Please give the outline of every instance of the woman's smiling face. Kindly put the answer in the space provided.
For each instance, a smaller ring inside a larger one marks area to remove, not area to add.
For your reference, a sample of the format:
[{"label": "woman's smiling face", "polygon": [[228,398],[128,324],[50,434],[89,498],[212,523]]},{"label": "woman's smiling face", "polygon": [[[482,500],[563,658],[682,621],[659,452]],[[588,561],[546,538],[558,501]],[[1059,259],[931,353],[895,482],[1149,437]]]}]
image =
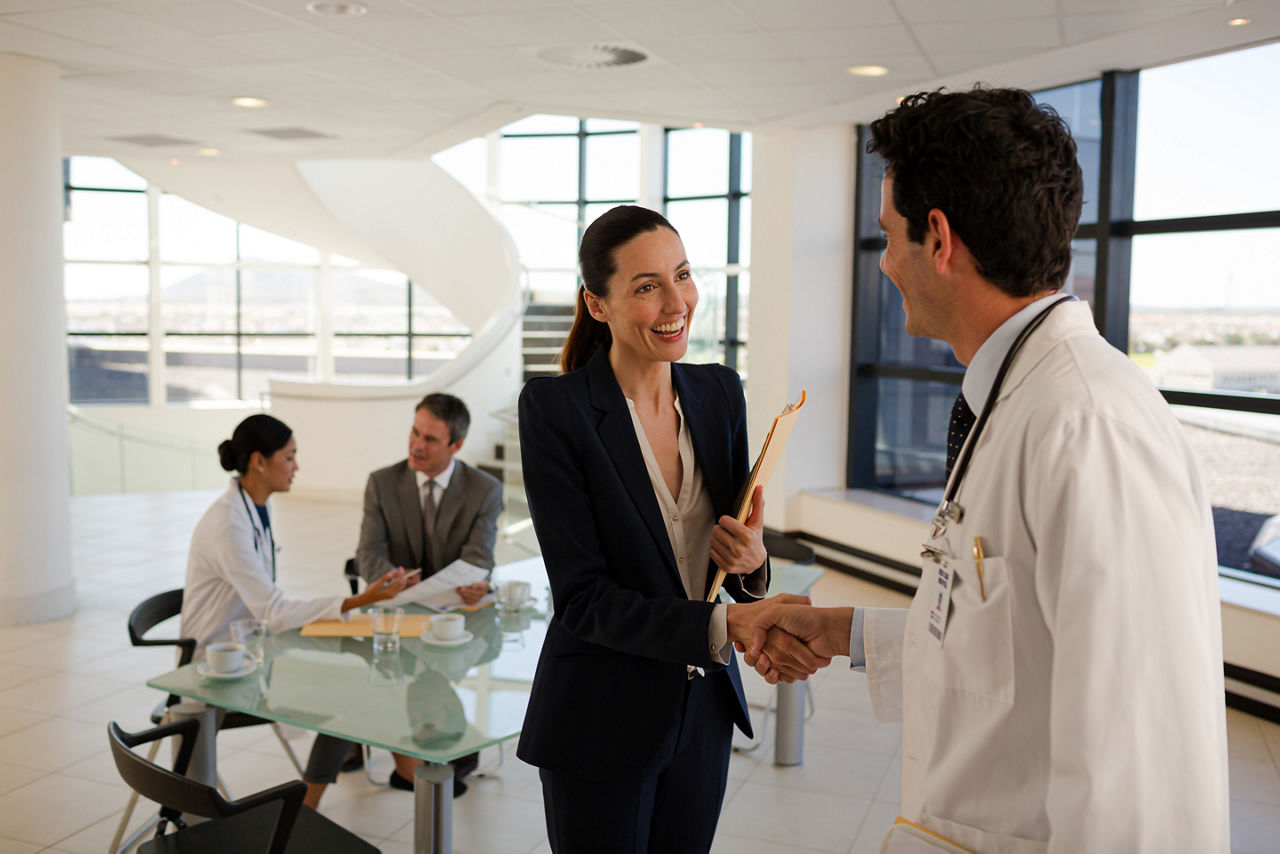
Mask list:
[{"label": "woman's smiling face", "polygon": [[613,341],[611,356],[629,361],[675,362],[684,356],[688,346],[688,332],[698,295],[682,241],[676,233],[665,227],[637,235],[613,252],[616,270],[609,280],[607,297],[600,297],[585,291],[586,306],[595,319],[609,324]]}]

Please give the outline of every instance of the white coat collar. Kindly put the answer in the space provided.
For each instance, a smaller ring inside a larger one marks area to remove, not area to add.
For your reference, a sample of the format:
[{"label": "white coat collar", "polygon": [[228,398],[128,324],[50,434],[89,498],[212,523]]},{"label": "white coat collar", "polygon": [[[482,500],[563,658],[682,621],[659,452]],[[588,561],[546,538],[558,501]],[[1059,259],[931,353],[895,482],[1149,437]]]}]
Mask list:
[{"label": "white coat collar", "polygon": [[966,402],[975,414],[980,413],[994,384],[1000,366],[1013,343],[1026,326],[1055,300],[1061,297],[1060,292],[1053,292],[1025,306],[999,326],[983,343],[972,358],[964,376],[962,390]]}]

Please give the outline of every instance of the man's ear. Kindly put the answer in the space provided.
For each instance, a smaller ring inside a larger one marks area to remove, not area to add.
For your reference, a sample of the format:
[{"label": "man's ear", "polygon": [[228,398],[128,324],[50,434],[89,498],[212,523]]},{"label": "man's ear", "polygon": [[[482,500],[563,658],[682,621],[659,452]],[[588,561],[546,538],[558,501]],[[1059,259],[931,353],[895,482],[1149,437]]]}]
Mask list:
[{"label": "man's ear", "polygon": [[449,449],[451,455],[456,455],[461,449],[465,440],[464,439],[460,439],[450,444]]},{"label": "man's ear", "polygon": [[593,319],[603,323],[607,323],[607,312],[602,299],[590,291],[584,288],[583,291],[583,298],[587,310]]},{"label": "man's ear", "polygon": [[946,215],[942,210],[934,208],[928,212],[927,225],[923,240],[925,251],[932,267],[938,273],[945,272],[953,262],[959,238],[952,230]]}]

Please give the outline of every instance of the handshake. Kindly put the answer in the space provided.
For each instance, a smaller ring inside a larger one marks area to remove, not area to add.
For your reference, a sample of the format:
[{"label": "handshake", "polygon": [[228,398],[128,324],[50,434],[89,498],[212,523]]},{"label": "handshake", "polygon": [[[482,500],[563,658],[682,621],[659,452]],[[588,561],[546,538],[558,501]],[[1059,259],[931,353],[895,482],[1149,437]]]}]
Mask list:
[{"label": "handshake", "polygon": [[727,606],[728,635],[749,666],[753,666],[770,684],[803,680],[828,664],[834,655],[848,655],[852,608],[813,608],[807,596],[782,594],[754,603],[732,603]]}]

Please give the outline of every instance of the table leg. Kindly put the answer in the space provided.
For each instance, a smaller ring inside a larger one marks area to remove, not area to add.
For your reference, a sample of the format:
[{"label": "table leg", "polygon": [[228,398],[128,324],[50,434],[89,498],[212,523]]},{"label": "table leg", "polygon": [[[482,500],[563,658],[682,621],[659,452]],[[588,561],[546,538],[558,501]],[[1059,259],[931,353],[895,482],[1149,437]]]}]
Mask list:
[{"label": "table leg", "polygon": [[774,764],[780,766],[797,766],[803,763],[804,723],[804,709],[807,686],[803,681],[791,683],[778,683],[777,688],[777,710]]},{"label": "table leg", "polygon": [[[176,721],[191,718],[199,718],[200,724],[193,754],[188,769],[187,776],[213,787],[217,786],[216,756],[217,712],[216,708],[200,701],[184,700],[168,708],[169,720]],[[173,750],[176,759],[177,743],[175,739]]]},{"label": "table leg", "polygon": [[454,773],[452,765],[425,763],[415,770],[414,778],[415,817],[413,854],[452,854],[452,806]]}]

